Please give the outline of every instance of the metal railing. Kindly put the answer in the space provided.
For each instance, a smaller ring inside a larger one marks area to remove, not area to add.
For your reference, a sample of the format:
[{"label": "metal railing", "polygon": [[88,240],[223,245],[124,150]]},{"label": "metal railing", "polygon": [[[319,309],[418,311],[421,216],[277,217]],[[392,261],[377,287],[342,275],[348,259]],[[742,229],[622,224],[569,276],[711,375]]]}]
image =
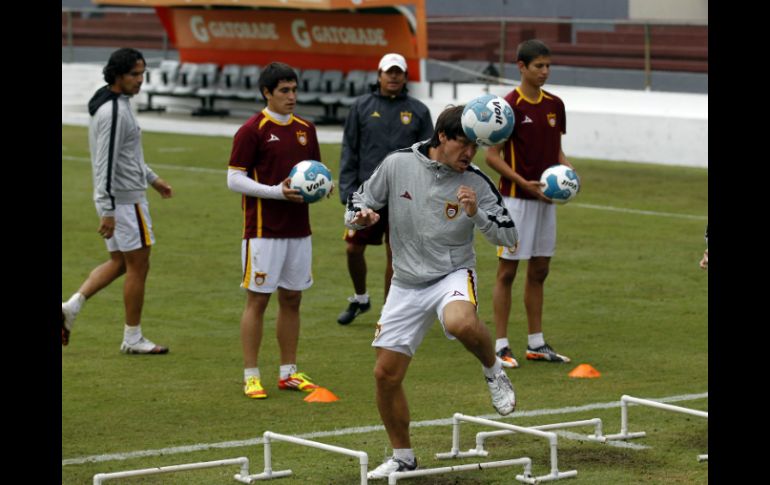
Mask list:
[{"label": "metal railing", "polygon": [[[97,18],[105,14],[124,14],[128,15],[141,14],[148,14],[155,15],[155,10],[152,8],[145,8],[139,7],[135,8],[115,7],[104,8],[94,7],[61,7],[62,16],[66,19],[66,38],[66,44],[67,56],[65,62],[75,62],[75,54],[74,50],[76,41],[73,26],[73,17],[77,15],[86,18],[90,16]],[[162,37],[161,43],[158,47],[162,52],[162,59],[168,58],[169,50],[169,41],[167,32],[160,26],[159,31]]]}]

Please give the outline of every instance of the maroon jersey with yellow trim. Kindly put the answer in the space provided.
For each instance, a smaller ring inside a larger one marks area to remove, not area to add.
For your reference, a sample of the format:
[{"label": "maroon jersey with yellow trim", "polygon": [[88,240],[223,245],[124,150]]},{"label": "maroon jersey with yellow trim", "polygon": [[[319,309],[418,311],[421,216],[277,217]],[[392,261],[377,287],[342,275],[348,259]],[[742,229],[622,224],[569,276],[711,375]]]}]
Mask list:
[{"label": "maroon jersey with yellow trim", "polygon": [[[310,122],[293,115],[287,123],[282,123],[270,116],[264,110],[249,119],[235,134],[229,168],[245,171],[249,177],[259,183],[272,186],[281,183],[288,175],[295,164],[304,160],[320,160],[320,150],[314,125]],[[265,199],[243,195],[242,206],[244,217],[244,225],[243,238],[294,238],[305,237],[311,234],[308,204],[291,202],[286,200]]]},{"label": "maroon jersey with yellow trim", "polygon": [[[541,94],[538,100],[528,100],[518,88],[504,97],[514,111],[515,123],[513,133],[504,146],[504,159],[514,171],[527,180],[539,180],[544,170],[548,167],[559,163],[559,156],[561,149],[561,136],[566,133],[566,118],[564,104],[561,99],[546,91],[541,90]],[[509,179],[500,177],[499,188],[501,195],[526,199],[535,199],[536,197],[521,189]]]}]

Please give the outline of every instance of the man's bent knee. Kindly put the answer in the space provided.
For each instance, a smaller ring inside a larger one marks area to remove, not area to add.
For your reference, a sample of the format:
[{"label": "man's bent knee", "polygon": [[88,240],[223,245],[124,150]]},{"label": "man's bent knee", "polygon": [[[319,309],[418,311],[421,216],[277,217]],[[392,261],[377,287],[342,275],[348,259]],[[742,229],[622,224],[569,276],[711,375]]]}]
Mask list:
[{"label": "man's bent knee", "polygon": [[363,245],[351,243],[347,243],[346,249],[346,253],[350,256],[354,256],[363,255],[367,245]]}]

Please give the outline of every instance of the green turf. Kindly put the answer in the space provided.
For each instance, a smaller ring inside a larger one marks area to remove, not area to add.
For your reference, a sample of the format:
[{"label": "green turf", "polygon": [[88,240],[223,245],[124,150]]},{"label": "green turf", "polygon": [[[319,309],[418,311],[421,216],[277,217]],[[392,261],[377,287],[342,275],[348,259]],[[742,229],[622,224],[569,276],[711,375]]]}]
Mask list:
[{"label": "green turf", "polygon": [[[372,336],[382,299],[383,247],[367,249],[373,310],[345,328],[335,322],[352,289],[346,269],[341,204],[336,196],[311,206],[314,286],[303,294],[299,367],[341,398],[330,404],[305,404],[302,394],[276,390],[278,355],[274,334],[275,302],[268,307],[260,364],[269,399],[254,401],[243,397],[239,321],[245,295],[239,287],[241,223],[240,197],[226,188],[226,168],[231,145],[230,138],[143,133],[146,161],[176,190],[173,199],[163,200],[152,190],[148,191],[157,243],[153,250],[142,324],[146,336],[172,349],[166,356],[123,356],[118,350],[122,336],[122,279],[88,301],[62,354],[62,458],[66,460],[99,455],[253,439],[267,430],[288,435],[380,425],[374,399]],[[558,209],[558,242],[546,288],[544,328],[548,342],[574,359],[572,364],[531,363],[523,359],[527,331],[522,306],[522,281],[516,280],[509,337],[523,367],[508,372],[517,390],[518,412],[618,401],[622,394],[651,398],[708,392],[707,272],[698,269],[708,204],[707,169],[572,159],[584,183],[577,200]],[[698,463],[695,456],[708,452],[708,427],[705,419],[635,407],[631,411],[631,431],[645,430],[649,436],[633,441],[649,449],[623,449],[559,438],[559,470],[578,469],[578,477],[564,483],[707,483],[709,463]],[[489,416],[493,411],[478,363],[459,343],[447,341],[436,323],[415,356],[405,383],[413,422],[450,418],[454,412]],[[96,231],[98,222],[91,198],[92,187],[86,129],[62,125],[62,299],[71,296],[92,268],[107,258],[105,248]],[[450,450],[450,426],[426,426],[412,429],[414,447],[423,468],[530,456],[536,476],[548,473],[550,466],[546,442],[521,435],[489,440],[489,458],[440,461],[433,454]],[[89,484],[96,473],[248,456],[253,474],[263,469],[263,446],[254,445],[62,466],[63,484]],[[274,469],[292,468],[295,476],[278,481],[287,484],[358,484],[358,465],[354,459],[287,444],[274,446]],[[491,296],[496,268],[495,248],[477,235],[480,317],[492,328]],[[232,483],[235,467],[120,480],[124,484],[197,484]],[[404,481],[423,484],[509,484],[520,467],[454,473]],[[323,442],[365,451],[375,467],[389,450],[384,430],[319,438]],[[530,425],[602,417],[605,433],[618,433],[620,410],[614,408],[543,416],[505,418],[508,423]],[[600,379],[571,379],[566,375],[577,363],[590,363],[603,374]],[[323,161],[338,175],[339,145],[322,145]],[[477,425],[463,426],[463,449],[472,448]],[[708,410],[708,398],[673,404]],[[608,210],[602,207],[658,212],[654,215]],[[492,176],[479,154],[475,162]]]}]

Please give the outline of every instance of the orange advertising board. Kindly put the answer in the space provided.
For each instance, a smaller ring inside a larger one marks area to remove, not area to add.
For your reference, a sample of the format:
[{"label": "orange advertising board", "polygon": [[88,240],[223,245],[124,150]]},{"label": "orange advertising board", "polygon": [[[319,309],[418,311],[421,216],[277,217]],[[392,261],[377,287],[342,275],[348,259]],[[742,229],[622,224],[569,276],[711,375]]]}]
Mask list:
[{"label": "orange advertising board", "polygon": [[240,51],[257,51],[323,55],[377,57],[389,52],[398,52],[408,58],[417,58],[416,45],[404,15],[370,14],[353,15],[340,13],[270,10],[229,10],[179,9],[173,8],[170,12],[176,47],[181,50],[194,49]]}]

